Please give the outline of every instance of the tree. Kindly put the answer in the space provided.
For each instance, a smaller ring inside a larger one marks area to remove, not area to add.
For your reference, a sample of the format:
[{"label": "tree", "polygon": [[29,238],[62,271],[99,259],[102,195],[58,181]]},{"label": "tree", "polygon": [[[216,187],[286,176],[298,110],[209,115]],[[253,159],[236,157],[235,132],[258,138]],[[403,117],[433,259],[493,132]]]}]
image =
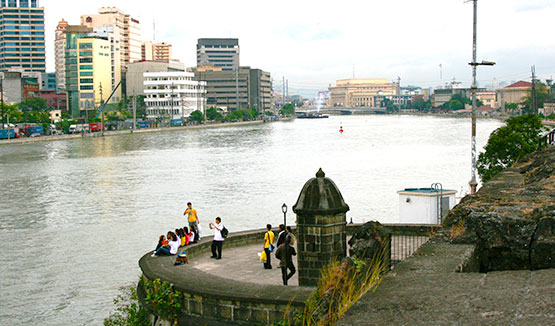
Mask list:
[{"label": "tree", "polygon": [[188,121],[191,122],[200,122],[204,121],[204,117],[203,113],[199,110],[196,110],[192,112],[188,118]]},{"label": "tree", "polygon": [[516,103],[506,103],[505,106],[505,110],[508,112],[514,112],[518,111],[519,107],[520,106]]},{"label": "tree", "polygon": [[291,115],[295,114],[295,109],[292,104],[286,104],[280,109],[279,113],[282,115]]},{"label": "tree", "polygon": [[[537,83],[535,87],[536,89],[536,100],[537,108],[542,108],[545,101],[552,98],[552,95],[546,85],[542,83]],[[533,91],[529,90],[527,95],[523,99],[521,103],[526,112],[532,113],[533,107],[533,103],[532,92]]]},{"label": "tree", "polygon": [[45,111],[48,109],[47,105],[46,100],[45,100],[41,98],[30,98],[22,101],[18,106],[22,111]]},{"label": "tree", "polygon": [[207,109],[206,114],[207,119],[212,121],[217,120],[222,120],[223,118],[223,117],[222,113],[218,111],[219,110],[214,107],[211,107]]},{"label": "tree", "polygon": [[495,130],[490,136],[484,152],[480,154],[477,163],[477,168],[483,182],[487,182],[498,173],[507,167],[520,160],[527,155],[538,149],[538,137],[542,129],[542,123],[540,118],[532,113],[526,115],[510,118],[506,121],[506,125]]}]

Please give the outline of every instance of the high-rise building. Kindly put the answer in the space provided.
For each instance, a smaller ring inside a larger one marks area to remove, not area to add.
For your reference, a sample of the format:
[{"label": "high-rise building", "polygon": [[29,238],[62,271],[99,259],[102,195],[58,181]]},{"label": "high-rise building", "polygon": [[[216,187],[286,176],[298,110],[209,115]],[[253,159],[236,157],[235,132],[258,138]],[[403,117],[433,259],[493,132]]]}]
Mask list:
[{"label": "high-rise building", "polygon": [[122,79],[121,50],[121,45],[118,40],[116,35],[114,26],[108,25],[109,26],[97,27],[93,28],[94,33],[89,33],[87,37],[98,37],[106,39],[110,42],[110,48],[111,84],[105,87],[105,91],[110,91],[114,90],[112,100],[117,102],[121,99],[122,89],[124,87],[118,86]]},{"label": "high-rise building", "polygon": [[78,40],[82,38],[86,38],[88,34],[93,32],[93,29],[82,25],[68,25],[65,30],[66,41],[65,39],[66,47],[64,56],[65,58],[65,76],[66,80],[65,84],[67,96],[67,108],[72,117],[79,117],[81,113],[79,106],[79,76],[78,69],[79,71],[78,54]]},{"label": "high-rise building", "polygon": [[146,41],[148,42],[143,42],[141,52],[142,56],[142,60],[148,61],[153,60],[171,60],[172,52],[172,48],[171,44],[167,44],[163,42],[161,43],[154,43],[150,41]]},{"label": "high-rise building", "polygon": [[107,38],[95,37],[87,36],[89,37],[77,39],[78,53],[77,57],[79,64],[78,69],[79,81],[78,79],[79,99],[79,106],[80,110],[91,110],[100,107],[104,101],[106,101],[111,91],[111,71],[105,68],[111,66],[111,57],[110,53],[111,43]]},{"label": "high-rise building", "polygon": [[39,6],[39,0],[0,0],[0,71],[6,71],[11,67],[19,67],[26,71],[32,71],[45,72],[45,57],[44,8]]},{"label": "high-rise building", "polygon": [[138,20],[133,18],[119,9],[114,7],[107,8],[100,8],[98,14],[86,15],[81,15],[81,24],[90,27],[95,27],[114,26],[114,39],[120,43],[121,51],[121,64],[126,67],[128,63],[141,60],[141,47],[142,43],[141,39],[140,24]]},{"label": "high-rise building", "polygon": [[207,66],[207,65],[220,68],[224,71],[232,71],[237,70],[240,64],[239,59],[240,51],[238,41],[236,38],[199,38],[197,45],[197,67]]},{"label": "high-rise building", "polygon": [[144,89],[147,118],[157,118],[168,119],[185,118],[189,116],[193,111],[198,110],[204,113],[205,105],[204,101],[205,95],[205,82],[194,81],[194,73],[188,72],[172,72],[144,72]]},{"label": "high-rise building", "polygon": [[230,112],[239,109],[255,108],[262,112],[271,110],[272,93],[271,78],[270,73],[257,69],[252,69],[248,66],[240,67],[238,71],[225,71],[218,68],[212,69],[205,67],[195,69],[195,80],[206,81],[206,88],[207,108],[212,106],[225,109]]},{"label": "high-rise building", "polygon": [[65,91],[65,82],[66,84],[65,75],[65,58],[66,42],[66,38],[65,31],[69,23],[63,19],[58,23],[55,33],[55,70],[57,78],[57,89],[61,91]]}]

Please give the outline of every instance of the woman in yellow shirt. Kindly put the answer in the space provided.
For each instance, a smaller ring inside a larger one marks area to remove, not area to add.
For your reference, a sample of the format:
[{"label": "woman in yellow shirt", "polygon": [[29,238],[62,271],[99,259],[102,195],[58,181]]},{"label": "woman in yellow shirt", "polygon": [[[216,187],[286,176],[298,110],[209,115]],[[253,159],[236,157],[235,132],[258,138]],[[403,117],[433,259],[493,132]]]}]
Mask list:
[{"label": "woman in yellow shirt", "polygon": [[266,229],[267,227],[267,231],[264,236],[264,250],[266,254],[266,261],[264,264],[264,268],[267,269],[272,269],[271,262],[271,253],[270,246],[273,246],[275,236],[273,232],[271,230],[272,226],[269,224],[267,224]]}]

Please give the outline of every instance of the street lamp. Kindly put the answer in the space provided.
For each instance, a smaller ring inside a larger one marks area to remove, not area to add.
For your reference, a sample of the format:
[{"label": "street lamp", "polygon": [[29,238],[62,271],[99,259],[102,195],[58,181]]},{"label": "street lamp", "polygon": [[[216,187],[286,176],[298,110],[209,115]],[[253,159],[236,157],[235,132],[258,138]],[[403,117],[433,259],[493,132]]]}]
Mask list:
[{"label": "street lamp", "polygon": [[471,120],[472,124],[471,137],[471,149],[472,161],[470,186],[471,194],[475,194],[477,189],[477,181],[476,177],[477,165],[476,136],[476,101],[477,103],[476,94],[477,90],[476,71],[476,67],[480,65],[491,66],[495,65],[495,62],[487,61],[477,62],[476,58],[476,54],[477,26],[477,0],[473,0],[473,43],[472,62],[468,64],[471,65],[472,69],[473,81],[471,89],[472,95],[472,116]]},{"label": "street lamp", "polygon": [[286,228],[286,220],[287,206],[284,202],[281,208],[282,208],[282,211],[284,215],[284,228]]}]

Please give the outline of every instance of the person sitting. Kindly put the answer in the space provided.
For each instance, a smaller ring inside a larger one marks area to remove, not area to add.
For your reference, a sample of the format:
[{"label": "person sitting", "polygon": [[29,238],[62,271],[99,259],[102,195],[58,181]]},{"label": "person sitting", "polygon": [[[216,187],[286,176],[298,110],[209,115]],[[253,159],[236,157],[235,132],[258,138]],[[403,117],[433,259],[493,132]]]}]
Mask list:
[{"label": "person sitting", "polygon": [[181,246],[183,246],[187,245],[187,235],[185,233],[183,228],[179,229],[179,235],[181,239]]},{"label": "person sitting", "polygon": [[159,248],[165,244],[169,243],[168,242],[166,239],[165,235],[160,235],[158,243],[156,247],[155,251],[159,249]]},{"label": "person sitting", "polygon": [[185,245],[189,245],[190,241],[190,233],[188,227],[183,227],[183,231],[184,237],[183,237],[185,240]]},{"label": "person sitting", "polygon": [[176,240],[179,244],[180,246],[181,244],[181,238],[180,234],[179,229],[175,229],[174,235],[175,234],[177,239]]},{"label": "person sitting", "polygon": [[179,248],[180,242],[177,241],[177,237],[174,232],[169,231],[167,234],[168,242],[166,245],[163,245],[155,251],[152,255],[152,257],[159,255],[175,255],[177,252]]}]

